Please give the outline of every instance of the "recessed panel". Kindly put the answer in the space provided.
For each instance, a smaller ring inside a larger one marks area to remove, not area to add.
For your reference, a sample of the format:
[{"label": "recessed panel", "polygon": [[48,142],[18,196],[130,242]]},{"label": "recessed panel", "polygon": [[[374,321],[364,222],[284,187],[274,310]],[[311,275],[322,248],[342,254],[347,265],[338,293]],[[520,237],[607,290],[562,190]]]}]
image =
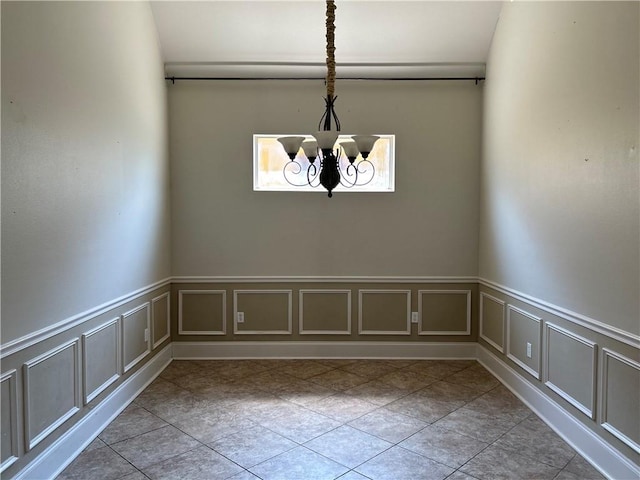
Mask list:
[{"label": "recessed panel", "polygon": [[226,291],[222,290],[181,290],[179,293],[179,310],[178,319],[179,334],[184,335],[224,335],[226,332]]},{"label": "recessed panel", "polygon": [[292,290],[234,290],[234,333],[239,334],[291,334],[292,306]]},{"label": "recessed panel", "polygon": [[299,299],[300,319],[300,334],[351,334],[351,290],[301,290]]},{"label": "recessed panel", "polygon": [[3,471],[16,461],[18,457],[17,432],[17,420],[18,416],[17,407],[16,379],[17,375],[16,369],[2,375],[0,382],[0,403],[2,407],[0,410],[1,423],[0,424],[0,440],[1,456],[0,471]]},{"label": "recessed panel", "polygon": [[507,312],[507,356],[522,368],[537,379],[540,378],[541,346],[541,334],[542,330],[541,319],[515,307],[509,305]]},{"label": "recessed panel", "polygon": [[603,427],[609,431],[640,454],[640,408],[640,363],[608,350],[604,350],[603,393]]},{"label": "recessed panel", "polygon": [[359,290],[359,334],[384,335],[410,335],[411,296],[410,290]]},{"label": "recessed panel", "polygon": [[419,298],[419,316],[420,318],[419,329],[419,335],[469,335],[471,326],[471,292],[467,290],[462,291],[450,290],[421,290],[418,292]]},{"label": "recessed panel", "polygon": [[151,310],[153,338],[153,347],[154,349],[167,339],[169,338],[170,334],[170,302],[169,292],[168,292],[151,300]]},{"label": "recessed panel", "polygon": [[150,336],[149,332],[150,322],[149,302],[143,305],[122,315],[123,355],[124,372],[128,371],[145,357],[151,351],[150,344]]},{"label": "recessed panel", "polygon": [[546,344],[547,359],[545,384],[554,391],[589,417],[594,419],[595,387],[595,374],[596,344],[562,328],[551,324],[546,324]]},{"label": "recessed panel", "polygon": [[503,301],[485,293],[480,293],[480,337],[503,354],[504,348],[504,314],[505,304]]},{"label": "recessed panel", "polygon": [[26,449],[31,449],[60,425],[79,410],[79,373],[78,368],[79,340],[75,339],[24,364],[25,426]]},{"label": "recessed panel", "polygon": [[81,336],[83,343],[84,401],[87,403],[118,379],[120,370],[119,361],[119,341],[120,337],[119,326],[119,319],[115,319]]}]

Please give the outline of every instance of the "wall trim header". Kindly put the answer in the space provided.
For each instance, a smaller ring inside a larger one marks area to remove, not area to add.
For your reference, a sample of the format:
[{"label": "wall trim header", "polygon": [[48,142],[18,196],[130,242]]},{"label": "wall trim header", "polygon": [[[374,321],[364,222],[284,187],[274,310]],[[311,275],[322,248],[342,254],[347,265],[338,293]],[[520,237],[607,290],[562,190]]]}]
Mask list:
[{"label": "wall trim header", "polygon": [[635,348],[640,348],[640,335],[635,334],[606,324],[597,320],[561,307],[508,287],[499,284],[480,277],[478,279],[479,284],[493,289],[539,308],[571,322],[582,326],[612,338]]}]

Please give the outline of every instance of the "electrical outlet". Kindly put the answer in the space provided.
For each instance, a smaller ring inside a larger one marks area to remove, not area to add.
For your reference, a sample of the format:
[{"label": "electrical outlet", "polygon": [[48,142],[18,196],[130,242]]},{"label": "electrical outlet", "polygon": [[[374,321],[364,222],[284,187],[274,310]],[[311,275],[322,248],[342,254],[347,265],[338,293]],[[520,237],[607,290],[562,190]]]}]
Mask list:
[{"label": "electrical outlet", "polygon": [[149,330],[148,328],[144,330],[144,342],[149,341]]},{"label": "electrical outlet", "polygon": [[527,342],[526,345],[526,352],[527,358],[532,358],[532,344],[529,342]]},{"label": "electrical outlet", "polygon": [[411,323],[415,324],[419,323],[419,319],[418,312],[412,312],[411,315]]},{"label": "electrical outlet", "polygon": [[237,324],[244,323],[244,312],[237,312]]}]

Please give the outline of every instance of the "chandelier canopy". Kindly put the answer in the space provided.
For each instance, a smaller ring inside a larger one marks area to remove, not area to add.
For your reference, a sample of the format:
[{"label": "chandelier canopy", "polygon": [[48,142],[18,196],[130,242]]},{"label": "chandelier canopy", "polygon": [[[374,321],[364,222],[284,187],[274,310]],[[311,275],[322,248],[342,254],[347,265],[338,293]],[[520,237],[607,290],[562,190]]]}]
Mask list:
[{"label": "chandelier canopy", "polygon": [[[375,172],[373,164],[366,159],[379,137],[372,135],[354,135],[351,141],[341,141],[335,149],[341,126],[334,107],[337,96],[335,96],[335,23],[335,12],[336,8],[334,0],[326,0],[326,63],[327,67],[325,109],[318,126],[319,131],[312,135],[316,140],[307,140],[302,136],[291,136],[278,138],[290,160],[283,169],[284,178],[294,186],[310,186],[315,187],[322,185],[328,192],[328,197],[332,198],[332,192],[339,184],[349,188],[358,185],[365,185],[373,179]],[[301,149],[309,163],[306,174],[307,183],[300,185],[292,182],[287,176],[287,172],[300,173],[303,166],[296,160]],[[342,168],[340,160],[345,156],[348,161],[346,168]],[[319,156],[319,166],[316,166],[316,160]]]}]

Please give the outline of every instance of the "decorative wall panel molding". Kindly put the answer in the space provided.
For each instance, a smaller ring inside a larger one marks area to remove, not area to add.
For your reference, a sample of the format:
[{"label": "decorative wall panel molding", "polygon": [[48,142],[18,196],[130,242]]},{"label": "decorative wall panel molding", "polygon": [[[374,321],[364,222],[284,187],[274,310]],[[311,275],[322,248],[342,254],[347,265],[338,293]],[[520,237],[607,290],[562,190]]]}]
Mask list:
[{"label": "decorative wall panel molding", "polygon": [[87,332],[82,335],[82,344],[83,364],[82,362],[84,403],[88,403],[117,380],[121,369],[120,361],[121,357],[120,348],[120,318],[115,318]]},{"label": "decorative wall panel molding", "polygon": [[75,338],[29,361],[24,364],[24,390],[25,446],[27,451],[33,448],[80,409],[81,405],[80,397],[79,346],[80,338]]},{"label": "decorative wall panel molding", "polygon": [[4,358],[15,353],[82,324],[83,323],[122,306],[139,298],[149,294],[155,290],[170,285],[171,278],[167,278],[102,304],[98,306],[68,318],[57,323],[15,340],[5,343],[0,346],[0,358]]},{"label": "decorative wall panel molding", "polygon": [[359,292],[358,315],[359,334],[364,335],[411,335],[411,290],[377,289],[361,289]]},{"label": "decorative wall panel molding", "polygon": [[604,347],[602,351],[602,373],[601,422],[603,427],[621,441],[640,454],[640,363]]},{"label": "decorative wall panel molding", "polygon": [[[418,335],[471,335],[471,290],[418,290],[418,312],[419,318]],[[424,296],[431,297],[429,300],[425,300]]]},{"label": "decorative wall panel molding", "polygon": [[122,345],[124,371],[125,373],[132,368],[151,352],[150,325],[150,303],[147,302],[125,313],[121,317]]},{"label": "decorative wall panel molding", "polygon": [[475,279],[481,286],[485,286],[533,306],[572,323],[582,326],[603,335],[636,348],[640,348],[640,335],[622,330],[595,319],[586,316],[543,300],[516,290],[483,278]]},{"label": "decorative wall panel molding", "polygon": [[532,376],[539,380],[541,369],[542,323],[541,319],[519,308],[512,305],[507,305],[507,340],[506,353],[507,357]]},{"label": "decorative wall panel molding", "polygon": [[351,290],[311,289],[300,289],[299,294],[299,334],[346,335],[351,335]]},{"label": "decorative wall panel molding", "polygon": [[292,331],[292,290],[285,290],[254,289],[252,290],[234,290],[234,307],[233,311],[234,317],[234,334],[241,335],[264,335],[279,334],[290,335]]},{"label": "decorative wall panel molding", "polygon": [[546,386],[590,418],[595,420],[596,373],[597,347],[596,343],[556,325],[549,323],[545,323],[545,355],[544,382]]},{"label": "decorative wall panel molding", "polygon": [[501,353],[504,353],[504,346],[505,302],[484,292],[480,292],[480,328],[479,337],[485,341]]},{"label": "decorative wall panel molding", "polygon": [[179,290],[178,295],[178,335],[226,335],[226,290],[202,290]]},{"label": "decorative wall panel molding", "polygon": [[0,402],[2,406],[1,412],[0,435],[1,458],[0,462],[0,472],[4,471],[18,459],[19,452],[18,445],[18,416],[17,389],[17,371],[13,369],[2,374],[0,378]]},{"label": "decorative wall panel molding", "polygon": [[152,349],[156,349],[161,344],[170,337],[170,292],[165,292],[165,293],[152,299],[151,301],[151,305],[152,345]]}]

